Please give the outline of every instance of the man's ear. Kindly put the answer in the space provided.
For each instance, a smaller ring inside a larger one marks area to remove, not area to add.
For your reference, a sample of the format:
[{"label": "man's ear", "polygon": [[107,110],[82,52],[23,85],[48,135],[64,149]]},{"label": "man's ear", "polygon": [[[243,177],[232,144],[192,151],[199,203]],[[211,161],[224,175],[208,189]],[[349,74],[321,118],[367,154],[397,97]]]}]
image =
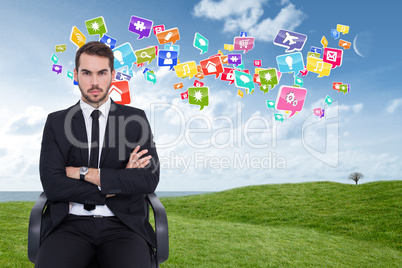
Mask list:
[{"label": "man's ear", "polygon": [[115,75],[115,69],[114,69],[111,74],[112,74],[112,81],[114,79]]},{"label": "man's ear", "polygon": [[76,69],[75,67],[73,73],[74,71],[74,80],[78,82],[78,74]]}]

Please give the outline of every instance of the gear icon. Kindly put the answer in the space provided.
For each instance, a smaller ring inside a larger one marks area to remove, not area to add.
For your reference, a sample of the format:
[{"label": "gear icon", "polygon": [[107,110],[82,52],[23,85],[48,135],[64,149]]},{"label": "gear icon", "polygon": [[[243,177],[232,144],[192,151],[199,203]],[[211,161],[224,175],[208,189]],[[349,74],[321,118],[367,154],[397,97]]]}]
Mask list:
[{"label": "gear icon", "polygon": [[289,92],[286,97],[285,99],[287,103],[291,103],[291,102],[295,101],[295,97],[294,92]]}]

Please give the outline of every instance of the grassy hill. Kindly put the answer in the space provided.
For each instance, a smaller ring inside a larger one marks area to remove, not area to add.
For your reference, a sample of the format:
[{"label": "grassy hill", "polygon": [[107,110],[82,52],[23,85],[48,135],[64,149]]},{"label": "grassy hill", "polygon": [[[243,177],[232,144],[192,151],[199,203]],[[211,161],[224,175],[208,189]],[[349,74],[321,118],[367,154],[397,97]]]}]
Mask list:
[{"label": "grassy hill", "polygon": [[[254,186],[239,188],[221,192],[191,196],[160,198],[168,213],[170,240],[170,259],[160,267],[402,267],[402,196],[402,181],[390,181],[363,184],[357,186],[326,182]],[[0,203],[0,267],[33,267],[26,259],[26,233],[29,214],[33,202]],[[10,217],[15,211],[20,211],[17,216]]]}]

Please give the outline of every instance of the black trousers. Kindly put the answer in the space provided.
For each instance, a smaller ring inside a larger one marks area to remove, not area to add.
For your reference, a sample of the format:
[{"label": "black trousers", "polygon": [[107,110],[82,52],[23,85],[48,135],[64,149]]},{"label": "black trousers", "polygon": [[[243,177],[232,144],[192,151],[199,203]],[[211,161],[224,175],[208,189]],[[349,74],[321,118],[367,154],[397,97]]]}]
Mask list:
[{"label": "black trousers", "polygon": [[61,225],[45,238],[41,246],[38,253],[35,267],[40,268],[87,268],[96,257],[99,267],[117,267],[122,268],[141,267],[139,268],[151,267],[151,258],[149,246],[145,240],[126,226],[120,220],[115,217],[96,218],[92,217],[68,215]]}]

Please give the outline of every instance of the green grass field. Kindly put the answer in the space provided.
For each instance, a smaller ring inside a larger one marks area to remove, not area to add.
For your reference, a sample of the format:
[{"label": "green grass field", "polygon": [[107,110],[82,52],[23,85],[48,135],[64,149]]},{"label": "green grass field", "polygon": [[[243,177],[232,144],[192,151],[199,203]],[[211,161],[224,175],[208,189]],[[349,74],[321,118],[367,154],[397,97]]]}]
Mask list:
[{"label": "green grass field", "polygon": [[[354,185],[325,182],[268,185],[244,187],[216,193],[182,197],[160,198],[168,213],[170,246],[170,258],[160,267],[354,267],[402,267],[402,181],[389,181]],[[27,259],[26,253],[28,218],[33,202],[0,202],[0,267],[34,267]]]}]

